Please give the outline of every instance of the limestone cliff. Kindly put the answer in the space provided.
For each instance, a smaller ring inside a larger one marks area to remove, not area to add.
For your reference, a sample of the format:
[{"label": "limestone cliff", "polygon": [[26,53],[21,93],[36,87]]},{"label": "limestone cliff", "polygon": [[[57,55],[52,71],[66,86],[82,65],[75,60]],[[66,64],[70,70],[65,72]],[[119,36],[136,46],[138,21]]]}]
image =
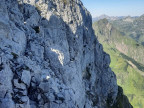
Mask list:
[{"label": "limestone cliff", "polygon": [[79,0],[32,0],[1,0],[0,5],[0,108],[106,108],[114,104],[117,97],[118,87],[116,81],[116,77],[109,67],[110,61],[109,55],[104,52],[101,44],[97,40],[92,29],[92,22],[90,13],[84,8],[82,2]]}]

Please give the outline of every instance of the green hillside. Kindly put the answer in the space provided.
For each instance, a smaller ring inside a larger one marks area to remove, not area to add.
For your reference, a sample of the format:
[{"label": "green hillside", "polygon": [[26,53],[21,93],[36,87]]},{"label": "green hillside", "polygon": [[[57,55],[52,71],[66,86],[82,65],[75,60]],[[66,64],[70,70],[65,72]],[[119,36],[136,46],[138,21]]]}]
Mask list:
[{"label": "green hillside", "polygon": [[120,29],[118,30],[130,37],[137,41],[139,43],[144,45],[144,15],[141,16],[136,18],[131,17],[127,17],[123,19],[112,21],[111,22],[115,28]]},{"label": "green hillside", "polygon": [[109,23],[107,19],[101,19],[103,20],[99,20],[99,21],[94,23],[93,26],[93,27],[95,30],[96,35],[98,36],[98,40],[103,43],[104,42],[108,43],[109,44],[113,47],[114,47],[119,51],[128,56],[132,58],[136,61],[144,65],[144,46],[135,41],[134,39],[126,35],[126,32],[124,33],[120,31],[116,28],[110,23]]},{"label": "green hillside", "polygon": [[98,20],[100,21],[94,23],[93,26],[96,35],[98,39],[103,45],[105,51],[109,54],[110,54],[111,59],[111,63],[110,65],[112,69],[115,73],[117,77],[117,83],[123,88],[124,92],[125,96],[126,95],[133,106],[135,108],[144,108],[144,65],[141,59],[140,61],[140,58],[144,56],[143,54],[144,48],[141,44],[138,43],[134,40],[127,36],[123,33],[117,29],[110,23],[105,19],[101,20]]}]

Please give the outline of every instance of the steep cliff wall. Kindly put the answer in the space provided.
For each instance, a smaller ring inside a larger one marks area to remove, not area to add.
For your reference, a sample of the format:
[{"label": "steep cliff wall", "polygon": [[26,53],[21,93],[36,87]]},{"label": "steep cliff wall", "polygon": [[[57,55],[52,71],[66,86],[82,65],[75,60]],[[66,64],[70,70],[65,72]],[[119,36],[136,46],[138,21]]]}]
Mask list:
[{"label": "steep cliff wall", "polygon": [[115,102],[117,96],[118,88],[116,82],[116,77],[109,67],[110,61],[109,55],[104,52],[101,44],[97,40],[92,29],[92,22],[90,13],[84,8],[82,3],[78,0],[67,1],[63,0],[1,0],[0,5],[0,108],[70,108],[104,108],[111,105]]}]

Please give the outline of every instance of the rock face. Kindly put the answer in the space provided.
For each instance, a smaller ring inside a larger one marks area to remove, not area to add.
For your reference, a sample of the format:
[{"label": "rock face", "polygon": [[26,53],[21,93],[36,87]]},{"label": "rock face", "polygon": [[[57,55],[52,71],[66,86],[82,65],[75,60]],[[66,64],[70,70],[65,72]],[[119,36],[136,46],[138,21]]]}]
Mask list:
[{"label": "rock face", "polygon": [[116,81],[116,76],[111,70],[109,66],[110,62],[110,57],[103,51],[103,47],[97,40],[94,34],[92,27],[92,22],[90,13],[84,8],[82,3],[78,0],[64,1],[66,0],[1,0],[0,5],[0,108],[107,108],[108,104],[110,107],[116,100],[118,88]]}]

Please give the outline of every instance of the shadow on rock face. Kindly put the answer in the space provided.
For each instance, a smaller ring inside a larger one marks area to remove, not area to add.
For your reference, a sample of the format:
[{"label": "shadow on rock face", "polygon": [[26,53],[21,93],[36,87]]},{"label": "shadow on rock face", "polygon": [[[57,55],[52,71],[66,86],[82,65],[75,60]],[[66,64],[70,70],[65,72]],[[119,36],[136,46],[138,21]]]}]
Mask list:
[{"label": "shadow on rock face", "polygon": [[[2,81],[3,83],[0,87],[5,89],[0,89],[0,106],[1,108],[12,107],[10,108],[19,107],[26,108],[33,107],[64,108],[82,108],[99,107],[103,107],[108,104],[103,102],[111,95],[110,101],[114,102],[117,94],[117,90],[116,77],[109,67],[110,59],[108,55],[104,52],[102,47],[97,40],[92,29],[92,22],[90,14],[84,8],[79,0],[72,4],[64,4],[58,0],[53,1],[47,0],[47,3],[38,1],[31,4],[24,3],[20,4],[15,0],[7,0],[4,4],[7,8],[7,16],[10,19],[5,21],[10,22],[9,27],[11,34],[9,39],[3,41],[4,44],[0,46],[0,52],[5,53],[1,56],[3,65],[0,65],[0,85]],[[12,43],[13,47],[9,47],[9,43]],[[11,85],[8,87],[4,85]],[[8,105],[9,106],[5,106],[4,103]],[[34,2],[31,0],[28,2]],[[24,0],[25,2],[28,0]]]},{"label": "shadow on rock face", "polygon": [[110,103],[110,99],[107,100],[108,106],[110,108],[132,108],[134,107],[130,104],[128,99],[127,96],[126,97],[123,93],[123,91],[122,87],[118,86],[118,94],[115,102],[112,106],[108,103]]}]

